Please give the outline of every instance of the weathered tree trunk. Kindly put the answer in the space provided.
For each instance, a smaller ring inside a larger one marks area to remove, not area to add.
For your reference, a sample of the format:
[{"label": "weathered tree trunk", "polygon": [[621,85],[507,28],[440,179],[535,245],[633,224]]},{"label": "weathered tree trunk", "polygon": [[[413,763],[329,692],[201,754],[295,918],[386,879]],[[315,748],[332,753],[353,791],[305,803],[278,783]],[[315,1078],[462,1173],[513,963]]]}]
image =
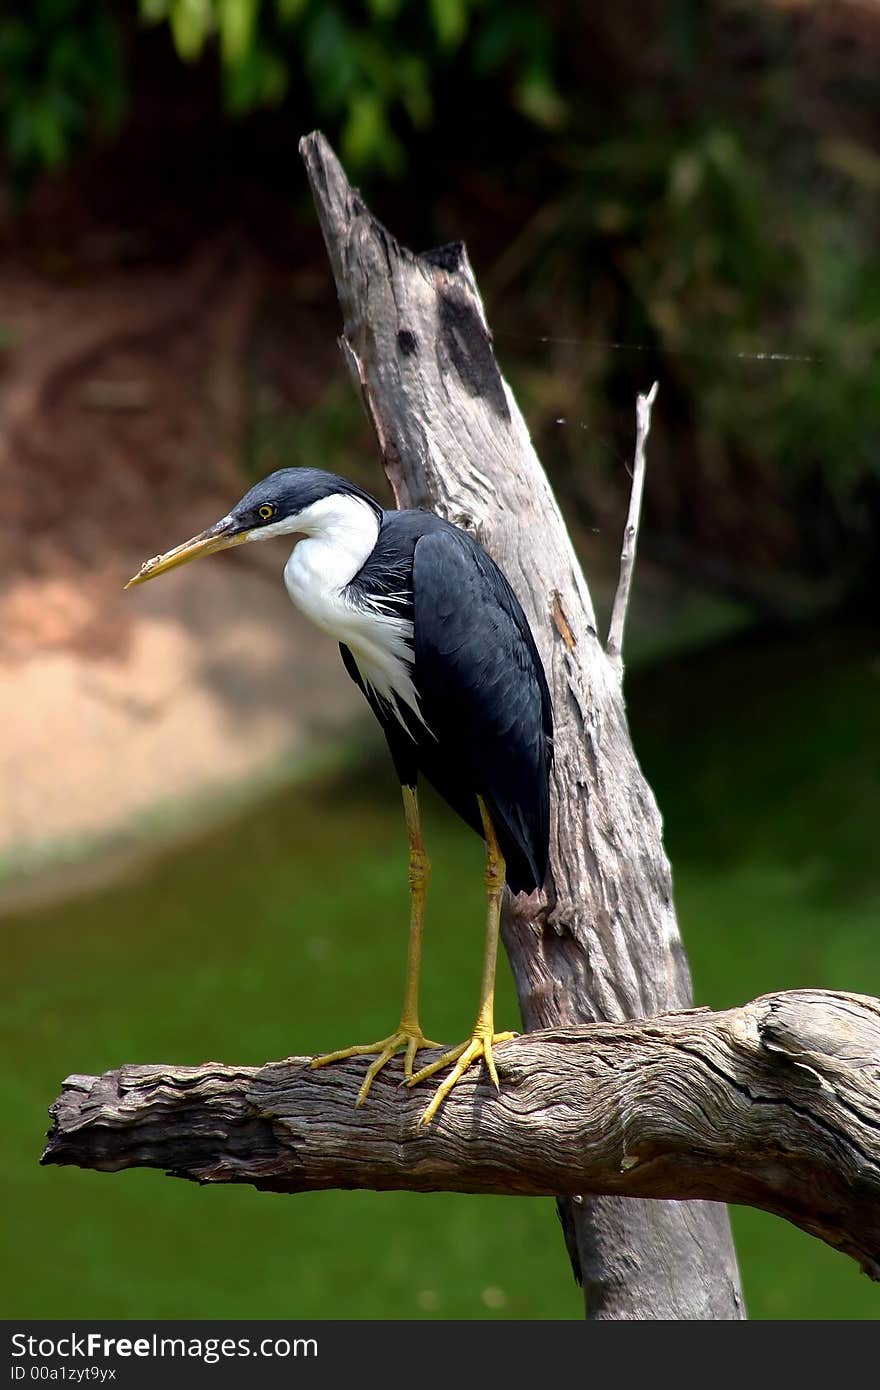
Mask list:
[{"label": "weathered tree trunk", "polygon": [[636,1197],[731,1199],[777,1213],[856,1259],[874,1279],[880,1276],[880,1001],[836,993],[794,990],[721,1013],[697,1010],[631,1022],[527,1034],[497,1051],[502,1090],[498,1096],[479,1067],[466,1074],[429,1127],[418,1124],[425,1096],[401,1088],[396,1067],[379,1074],[364,1108],[354,1106],[364,1067],[358,1060],[316,1073],[304,1057],[251,1068],[210,1063],[199,1067],[131,1066],[98,1077],[72,1076],[52,1110],[54,1123],[43,1161],[112,1171],[137,1166],[158,1167],[199,1182],[237,1182],[289,1193],[330,1188],[486,1192],[522,1195],[581,1192],[619,1193],[611,1212],[669,1210],[669,1203],[636,1201]]},{"label": "weathered tree trunk", "polygon": [[[326,140],[317,132],[300,143],[332,266],[344,319],[343,347],[373,423],[398,505],[430,507],[473,532],[505,570],[527,612],[546,667],[556,711],[551,868],[544,895],[507,902],[503,935],[517,984],[524,1024],[528,1030],[649,1016],[692,1004],[689,970],[677,925],[659,812],[635,757],[629,736],[617,662],[609,660],[598,637],[590,593],[520,411],[497,366],[481,300],[463,245],[457,243],[418,256],[407,250],[375,219],[349,182]],[[694,1202],[674,1205],[601,1197],[570,1206],[590,1318],[737,1319],[745,1313],[727,1215],[722,1207]]]}]

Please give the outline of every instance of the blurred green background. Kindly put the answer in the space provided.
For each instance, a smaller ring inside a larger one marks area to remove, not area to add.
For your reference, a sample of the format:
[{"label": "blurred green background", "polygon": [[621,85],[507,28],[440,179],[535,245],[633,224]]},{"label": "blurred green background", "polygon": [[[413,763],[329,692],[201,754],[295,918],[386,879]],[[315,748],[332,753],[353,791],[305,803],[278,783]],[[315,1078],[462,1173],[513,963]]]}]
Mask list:
[{"label": "blurred green background", "polygon": [[[193,1062],[216,1058],[250,1064],[384,1034],[397,1018],[405,946],[406,853],[396,784],[384,758],[358,763],[298,785],[177,851],[161,853],[111,889],[8,918],[0,1100],[7,1118],[2,1147],[9,1187],[2,1305],[7,1316],[84,1317],[579,1317],[583,1308],[564,1256],[552,1201],[440,1195],[326,1193],[287,1198],[240,1189],[200,1189],[154,1173],[107,1175],[35,1166],[47,1106],[66,1070],[99,1071],[126,1060]],[[880,993],[877,926],[880,891],[875,842],[880,806],[876,759],[865,758],[876,726],[880,662],[866,630],[717,648],[649,669],[632,682],[631,711],[637,746],[665,814],[680,913],[699,1001],[724,1008],[777,988],[811,985]],[[424,973],[424,1020],[433,1034],[453,1039],[468,1027],[478,981],[482,906],[480,843],[431,797],[425,814],[434,866]],[[876,1318],[879,1293],[851,1261],[773,1217],[735,1209],[734,1228],[751,1316],[770,1318]],[[502,1026],[517,1019],[511,980],[502,968],[497,1013]]]},{"label": "blurred green background", "polygon": [[[133,663],[145,618],[117,592],[138,561],[209,521],[252,479],[282,464],[317,461],[381,490],[374,445],[334,351],[339,314],[295,151],[298,136],[320,123],[390,228],[417,248],[465,235],[504,367],[516,389],[601,605],[608,603],[628,490],[634,392],[660,379],[629,652],[628,697],[635,746],[662,808],[697,1001],[723,1008],[772,989],[814,985],[880,994],[877,571],[880,393],[880,16],[859,3],[639,1],[590,14],[576,3],[374,0],[36,0],[24,13],[0,16],[0,425],[3,660],[9,703],[42,720],[29,672],[71,662],[84,695],[80,723],[25,759],[8,717],[0,746],[9,811],[0,824],[2,1150],[9,1191],[0,1307],[6,1317],[580,1317],[552,1202],[337,1192],[286,1199],[241,1189],[203,1190],[147,1172],[105,1176],[36,1166],[46,1109],[64,1075],[139,1060],[259,1062],[387,1032],[398,1011],[406,920],[405,840],[394,780],[371,729],[342,719],[242,768],[272,677],[261,640],[287,641],[250,571],[227,571],[257,585],[219,730],[241,753],[235,775],[175,784],[169,745],[127,756],[145,719]],[[458,1037],[469,1022],[477,982],[482,888],[479,843],[432,800],[427,823],[434,866],[425,967],[425,1025],[435,1036]],[[733,1212],[750,1314],[766,1318],[874,1318],[880,1296],[850,1261],[769,1216]],[[85,802],[103,745],[133,783],[142,759],[167,762],[173,801],[107,803],[60,834],[41,832],[41,804]],[[219,684],[211,628],[200,609],[180,629],[208,694]],[[90,690],[108,672],[132,731],[105,737]],[[516,1022],[515,998],[505,972],[498,1019]],[[99,721],[84,767],[65,773]],[[312,654],[290,628],[298,661]]]}]

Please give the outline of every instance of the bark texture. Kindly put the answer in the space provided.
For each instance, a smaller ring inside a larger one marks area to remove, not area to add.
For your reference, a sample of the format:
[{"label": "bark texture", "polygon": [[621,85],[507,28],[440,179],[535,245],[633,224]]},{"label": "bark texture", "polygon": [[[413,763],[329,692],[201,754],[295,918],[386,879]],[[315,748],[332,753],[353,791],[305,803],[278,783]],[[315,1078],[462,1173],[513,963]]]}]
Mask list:
[{"label": "bark texture", "polygon": [[[315,1072],[302,1057],[248,1069],[209,1063],[199,1067],[127,1066],[99,1077],[70,1076],[52,1110],[54,1122],[43,1161],[112,1171],[139,1166],[156,1167],[203,1183],[234,1182],[285,1193],[331,1188],[442,1190],[512,1194],[614,1194],[612,1212],[679,1210],[667,1203],[633,1198],[711,1199],[744,1203],[776,1213],[853,1257],[873,1279],[880,1275],[880,1001],[853,995],[802,990],[763,997],[737,1010],[671,1013],[640,1023],[601,1024],[524,1035],[496,1051],[502,1089],[498,1095],[478,1068],[465,1076],[429,1127],[418,1125],[425,1092],[401,1090],[399,1060],[380,1074],[363,1109],[353,1106],[364,1068],[358,1061]],[[673,1290],[680,1288],[682,1274],[668,1270]]]},{"label": "bark texture", "polygon": [[[386,470],[399,505],[431,508],[474,533],[507,573],[528,615],[547,670],[556,719],[551,866],[544,894],[506,903],[504,939],[517,984],[524,1025],[529,1030],[650,1016],[692,1004],[690,975],[676,920],[659,810],[632,751],[619,676],[619,654],[609,661],[598,638],[590,594],[551,490],[514,397],[499,370],[479,293],[462,243],[417,255],[400,245],[367,209],[324,138],[317,132],[300,142],[344,317],[343,349],[376,430]],[[569,1207],[568,1223],[576,1241],[590,1318],[734,1319],[745,1316],[727,1214],[720,1206],[643,1204],[599,1198]]]}]

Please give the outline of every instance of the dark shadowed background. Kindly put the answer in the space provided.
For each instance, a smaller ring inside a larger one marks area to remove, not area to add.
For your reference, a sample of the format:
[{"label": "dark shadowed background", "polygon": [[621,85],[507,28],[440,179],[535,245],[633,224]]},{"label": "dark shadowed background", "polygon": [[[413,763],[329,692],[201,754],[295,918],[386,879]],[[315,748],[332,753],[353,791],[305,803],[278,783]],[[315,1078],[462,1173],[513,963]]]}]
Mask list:
[{"label": "dark shadowed background", "polygon": [[[257,477],[292,462],[331,467],[387,496],[373,440],[336,348],[339,314],[295,144],[320,124],[387,225],[415,248],[466,238],[498,349],[563,506],[600,608],[607,612],[628,493],[635,393],[659,379],[629,646],[627,688],[634,742],[662,808],[698,1002],[723,1007],[774,989],[817,984],[880,994],[877,546],[880,516],[880,11],[866,0],[636,0],[604,7],[508,0],[37,0],[0,20],[0,927],[4,973],[0,1099],[8,1208],[1,1311],[17,1317],[579,1317],[551,1201],[334,1192],[293,1198],[190,1187],[148,1172],[113,1176],[37,1167],[46,1109],[64,1075],[135,1061],[260,1061],[386,1033],[398,1010],[406,924],[406,848],[393,773],[330,644],[303,627],[279,584],[284,544],[249,548],[123,596],[120,585],[142,560],[212,522]],[[434,866],[425,965],[425,1027],[435,1036],[458,1037],[474,1009],[482,916],[479,842],[432,799],[426,817]],[[850,1262],[775,1219],[744,1210],[733,1218],[751,1315],[769,1318],[877,1317],[880,1295]],[[515,994],[504,976],[498,1026],[515,1024]]]}]

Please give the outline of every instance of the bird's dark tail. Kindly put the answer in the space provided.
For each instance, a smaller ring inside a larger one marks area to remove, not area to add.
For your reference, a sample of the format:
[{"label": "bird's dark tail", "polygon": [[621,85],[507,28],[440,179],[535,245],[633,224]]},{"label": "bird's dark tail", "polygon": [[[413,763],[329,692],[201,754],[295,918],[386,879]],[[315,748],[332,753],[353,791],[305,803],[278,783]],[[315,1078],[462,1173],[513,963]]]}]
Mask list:
[{"label": "bird's dark tail", "polygon": [[549,852],[549,814],[542,814],[545,808],[539,806],[534,817],[524,815],[520,807],[513,807],[506,813],[490,803],[489,809],[506,866],[506,881],[512,893],[531,893],[542,887],[546,876]]},{"label": "bird's dark tail", "polygon": [[562,1228],[564,1240],[575,1280],[578,1286],[583,1286],[583,1271],[581,1263],[574,1218],[574,1210],[571,1198],[559,1197],[556,1200],[557,1212]]}]

